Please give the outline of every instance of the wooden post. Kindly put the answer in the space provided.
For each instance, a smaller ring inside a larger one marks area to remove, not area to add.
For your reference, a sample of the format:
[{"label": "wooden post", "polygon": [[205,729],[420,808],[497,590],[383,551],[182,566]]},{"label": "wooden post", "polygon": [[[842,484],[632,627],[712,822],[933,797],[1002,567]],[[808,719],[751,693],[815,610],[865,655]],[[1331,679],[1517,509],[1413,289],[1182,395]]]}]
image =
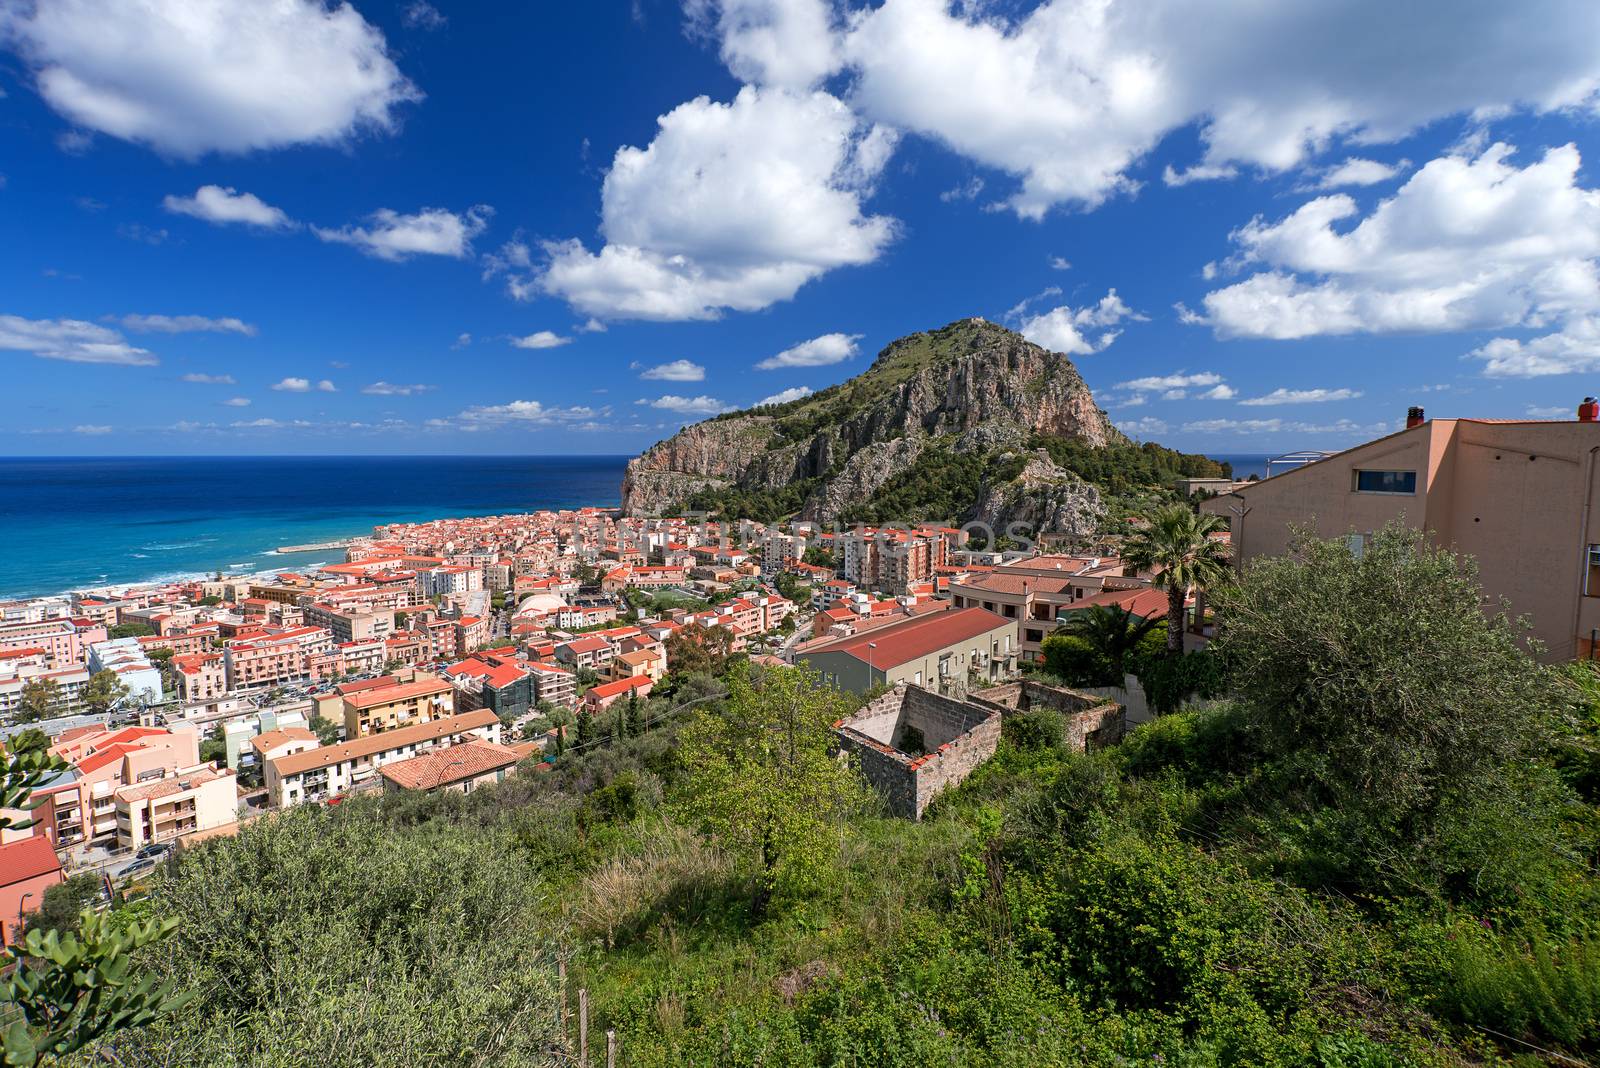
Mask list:
[{"label": "wooden post", "polygon": [[617,1044],[616,1033],[614,1029],[608,1029],[606,1033],[606,1068],[616,1068],[616,1054]]},{"label": "wooden post", "polygon": [[564,960],[558,960],[559,1014],[558,1021],[565,1041],[568,1034],[570,1025],[567,996],[567,987],[566,964]]},{"label": "wooden post", "polygon": [[586,988],[580,988],[578,993],[579,1015],[579,1062],[580,1068],[587,1068],[588,1062],[587,1056],[588,1050],[588,993]]}]

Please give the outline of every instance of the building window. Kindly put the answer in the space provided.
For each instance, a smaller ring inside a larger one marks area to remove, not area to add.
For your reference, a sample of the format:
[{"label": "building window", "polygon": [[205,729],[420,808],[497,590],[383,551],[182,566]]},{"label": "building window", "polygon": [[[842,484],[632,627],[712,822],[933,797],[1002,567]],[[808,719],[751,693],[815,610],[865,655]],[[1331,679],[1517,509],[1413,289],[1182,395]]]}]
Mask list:
[{"label": "building window", "polygon": [[1040,643],[1042,640],[1042,631],[1038,629],[1028,629],[1026,632],[1026,640],[1031,643]]},{"label": "building window", "polygon": [[1356,492],[1399,494],[1416,494],[1416,471],[1374,471],[1356,470],[1354,474],[1355,483],[1354,488]]},{"label": "building window", "polygon": [[1587,547],[1586,560],[1585,587],[1584,592],[1586,596],[1600,597],[1600,545],[1592,544]]}]

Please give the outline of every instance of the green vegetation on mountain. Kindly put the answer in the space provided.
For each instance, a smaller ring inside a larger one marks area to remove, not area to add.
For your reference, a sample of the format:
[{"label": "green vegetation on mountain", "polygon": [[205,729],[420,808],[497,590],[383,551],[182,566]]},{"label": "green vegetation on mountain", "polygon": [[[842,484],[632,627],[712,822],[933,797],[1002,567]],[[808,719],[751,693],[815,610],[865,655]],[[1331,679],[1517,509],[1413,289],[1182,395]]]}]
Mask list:
[{"label": "green vegetation on mountain", "polygon": [[911,466],[893,475],[866,500],[846,508],[839,518],[847,524],[879,524],[893,522],[960,522],[969,517],[986,486],[1013,480],[1021,471],[1025,459],[1017,453],[993,454],[951,452],[948,441],[942,440],[923,451]]},{"label": "green vegetation on mountain", "polygon": [[[845,508],[838,517],[843,523],[934,522],[958,524],[970,519],[985,489],[1011,482],[1022,471],[1027,451],[1044,450],[1057,465],[1099,489],[1113,519],[1144,513],[1157,505],[1174,500],[1173,484],[1180,478],[1230,478],[1231,465],[1197,454],[1186,454],[1152,443],[1118,443],[1094,448],[1070,439],[1032,434],[1024,449],[1000,449],[985,453],[956,451],[953,435],[933,440],[910,466],[896,472],[870,496]],[[827,476],[770,489],[704,488],[665,510],[670,513],[701,512],[729,521],[748,520],[771,523],[794,518]]]},{"label": "green vegetation on mountain", "polygon": [[694,492],[682,503],[669,506],[665,511],[669,514],[704,513],[728,521],[750,520],[765,523],[774,523],[790,518],[800,511],[806,500],[821,482],[820,478],[802,480],[772,489],[742,489],[737,487],[703,488]]},{"label": "green vegetation on mountain", "polygon": [[[842,701],[804,674],[728,660],[725,678],[679,676],[638,708],[603,717],[550,769],[472,793],[388,796],[278,814],[184,853],[159,877],[141,915],[182,920],[179,932],[145,951],[145,965],[194,999],[146,1029],[109,1040],[119,1064],[556,1065],[556,958],[591,999],[591,1039],[614,1027],[626,1066],[1287,1065],[1325,1067],[1590,1063],[1600,1052],[1600,760],[1600,674],[1590,663],[1545,669],[1528,656],[1514,622],[1484,616],[1470,566],[1394,527],[1355,557],[1342,542],[1301,541],[1292,557],[1261,562],[1217,596],[1228,624],[1204,659],[1227,672],[1226,701],[1162,717],[1098,753],[1066,752],[1060,716],[1044,710],[1008,716],[999,752],[915,824],[885,816],[822,751]],[[1081,640],[1138,645],[1136,656],[1176,661],[1128,633],[1127,623],[1078,629]]]}]

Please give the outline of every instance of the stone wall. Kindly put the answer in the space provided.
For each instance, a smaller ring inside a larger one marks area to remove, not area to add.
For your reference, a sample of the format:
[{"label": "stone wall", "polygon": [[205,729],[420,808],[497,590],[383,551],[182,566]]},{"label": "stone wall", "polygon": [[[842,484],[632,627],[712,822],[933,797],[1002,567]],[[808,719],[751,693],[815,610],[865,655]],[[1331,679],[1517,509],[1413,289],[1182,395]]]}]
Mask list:
[{"label": "stone wall", "polygon": [[992,757],[996,750],[1001,736],[1001,715],[991,714],[978,725],[952,741],[942,744],[936,751],[913,762],[912,766],[916,772],[916,810],[913,818],[919,819],[927,807],[940,792],[963,781],[974,769]]},{"label": "stone wall", "polygon": [[[834,725],[840,750],[855,754],[865,779],[886,801],[892,813],[909,819],[920,819],[928,804],[943,790],[963,780],[973,769],[993,755],[1000,739],[1001,716],[997,708],[954,700],[904,682],[871,701],[858,712]],[[898,747],[906,743],[907,728],[913,728],[921,735],[926,752],[908,753]]]},{"label": "stone wall", "polygon": [[1064,723],[1064,743],[1075,752],[1096,749],[1119,742],[1123,736],[1126,719],[1123,706],[1099,694],[1046,685],[1033,679],[1024,679],[970,693],[969,700],[974,704],[999,710],[1001,714],[1030,711],[1037,708],[1049,708],[1061,713]]}]

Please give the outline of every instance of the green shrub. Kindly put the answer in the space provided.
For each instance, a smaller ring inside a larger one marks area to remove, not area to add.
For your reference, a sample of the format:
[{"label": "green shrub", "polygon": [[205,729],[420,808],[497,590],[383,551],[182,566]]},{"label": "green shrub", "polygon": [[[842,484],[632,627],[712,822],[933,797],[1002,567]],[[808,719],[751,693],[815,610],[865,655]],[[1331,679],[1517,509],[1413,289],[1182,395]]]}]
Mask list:
[{"label": "green shrub", "polygon": [[1064,719],[1057,710],[1042,708],[1011,714],[1003,720],[1003,738],[1021,751],[1059,748],[1064,742]]},{"label": "green shrub", "polygon": [[1122,680],[1116,678],[1111,662],[1085,638],[1058,632],[1047,635],[1041,645],[1045,670],[1063,680],[1070,686],[1097,686],[1120,685]]},{"label": "green shrub", "polygon": [[1438,1004],[1446,1014],[1465,1023],[1493,1029],[1512,1036],[1542,1043],[1552,1042],[1574,1050],[1592,1051],[1600,1046],[1600,939],[1575,939],[1561,942],[1534,930],[1521,938],[1494,934],[1471,922],[1459,924],[1449,932],[1448,970],[1438,992]]},{"label": "green shrub", "polygon": [[1133,668],[1153,713],[1164,715],[1175,711],[1191,698],[1211,699],[1221,696],[1226,690],[1226,673],[1221,658],[1208,649],[1173,655],[1163,648],[1158,655],[1140,655]]}]

